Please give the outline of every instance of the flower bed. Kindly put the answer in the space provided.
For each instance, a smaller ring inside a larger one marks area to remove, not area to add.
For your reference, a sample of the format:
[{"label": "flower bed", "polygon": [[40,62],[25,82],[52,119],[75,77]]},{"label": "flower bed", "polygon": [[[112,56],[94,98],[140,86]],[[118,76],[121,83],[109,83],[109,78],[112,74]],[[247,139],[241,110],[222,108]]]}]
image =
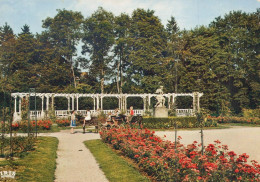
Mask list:
[{"label": "flower bed", "polygon": [[209,116],[208,119],[210,121],[215,121],[219,123],[240,123],[255,124],[260,124],[260,118],[256,117],[237,117],[231,116],[229,117],[225,116],[226,117],[221,116],[217,117],[213,117]]},{"label": "flower bed", "polygon": [[215,141],[215,144],[210,144],[205,147],[204,155],[201,154],[199,146],[196,141],[186,147],[178,141],[177,146],[177,150],[175,150],[175,144],[169,141],[165,141],[163,140],[152,132],[146,129],[144,131],[140,136],[139,130],[123,129],[111,129],[111,130],[99,132],[103,141],[110,144],[114,149],[122,151],[123,154],[134,160],[146,173],[154,178],[158,181],[217,181],[220,179],[224,181],[260,181],[260,166],[256,161],[252,161],[252,165],[247,164],[247,160],[249,156],[245,154],[239,155],[232,151],[228,151],[228,146],[220,144],[219,140]]},{"label": "flower bed", "polygon": [[[38,129],[43,130],[50,130],[52,125],[52,121],[48,120],[41,120],[37,121],[37,122]],[[25,131],[27,131],[28,125],[28,121],[19,121],[21,122],[13,123],[12,125],[12,129],[16,131],[20,129],[20,130]],[[35,128],[36,122],[36,121],[30,121],[30,126],[31,128]]]},{"label": "flower bed", "polygon": [[56,120],[56,122],[59,127],[63,127],[70,126],[70,121],[66,119],[62,119],[64,120]]}]

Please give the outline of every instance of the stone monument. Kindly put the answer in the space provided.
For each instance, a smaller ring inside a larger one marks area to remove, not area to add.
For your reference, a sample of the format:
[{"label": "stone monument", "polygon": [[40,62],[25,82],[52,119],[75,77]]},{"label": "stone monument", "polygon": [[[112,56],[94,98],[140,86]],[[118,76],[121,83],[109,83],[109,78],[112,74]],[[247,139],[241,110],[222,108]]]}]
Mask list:
[{"label": "stone monument", "polygon": [[163,95],[163,86],[159,86],[161,87],[157,89],[155,93],[159,95],[156,96],[157,101],[156,105],[153,107],[155,107],[154,110],[154,117],[160,118],[164,117],[168,117],[168,110],[165,106],[165,99]]}]

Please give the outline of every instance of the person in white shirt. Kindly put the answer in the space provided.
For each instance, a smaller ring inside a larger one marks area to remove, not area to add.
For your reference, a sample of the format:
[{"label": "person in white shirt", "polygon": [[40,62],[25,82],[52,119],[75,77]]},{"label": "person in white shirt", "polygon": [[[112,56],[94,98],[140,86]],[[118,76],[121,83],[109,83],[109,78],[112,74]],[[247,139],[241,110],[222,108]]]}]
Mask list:
[{"label": "person in white shirt", "polygon": [[70,123],[71,128],[71,132],[69,133],[74,134],[74,127],[76,127],[76,116],[75,115],[76,113],[74,109],[71,114],[71,125]]},{"label": "person in white shirt", "polygon": [[85,129],[86,123],[90,121],[91,119],[91,114],[89,109],[87,109],[86,116],[83,123],[83,135],[85,133]]}]

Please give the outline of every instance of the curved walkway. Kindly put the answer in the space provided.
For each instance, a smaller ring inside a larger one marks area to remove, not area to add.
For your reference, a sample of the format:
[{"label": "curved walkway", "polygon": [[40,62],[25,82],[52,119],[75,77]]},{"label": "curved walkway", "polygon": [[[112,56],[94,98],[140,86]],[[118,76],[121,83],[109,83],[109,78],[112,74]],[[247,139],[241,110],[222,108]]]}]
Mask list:
[{"label": "curved walkway", "polygon": [[[55,174],[56,178],[55,182],[106,182],[108,181],[99,166],[95,159],[91,153],[85,146],[83,142],[87,140],[100,139],[99,134],[94,133],[90,133],[82,134],[82,130],[76,130],[77,133],[71,135],[69,130],[63,130],[58,133],[44,133],[39,136],[48,136],[57,137],[59,141],[58,149],[57,154],[57,166]],[[254,159],[260,162],[260,127],[234,127],[236,128],[224,129],[204,130],[204,141],[206,145],[213,142],[218,139],[224,144],[228,145],[230,150],[234,150],[238,154],[246,153],[250,155],[249,161]],[[199,130],[182,130],[178,132],[178,136],[182,137],[181,143],[186,145],[191,143],[196,140],[200,143],[200,135]],[[155,134],[163,138],[166,134],[166,140],[174,141],[174,131],[157,131]]]},{"label": "curved walkway", "polygon": [[[219,129],[205,130],[203,131],[204,135],[204,142],[206,145],[210,143],[214,143],[214,141],[218,139],[221,143],[222,144],[228,145],[229,149],[229,150],[233,150],[237,155],[239,155],[243,153],[247,153],[250,156],[248,161],[255,160],[259,162],[260,164],[260,127],[232,127],[234,128],[226,129]],[[177,135],[182,137],[181,141],[180,142],[185,145],[190,144],[194,141],[198,141],[198,143],[201,143],[201,139],[200,130],[191,130],[187,131],[182,130],[178,131],[177,130]],[[163,138],[165,134],[166,136],[166,140],[174,141],[175,132],[173,131],[158,131],[154,133]]]},{"label": "curved walkway", "polygon": [[57,164],[55,174],[56,178],[55,182],[106,182],[108,181],[103,173],[99,167],[99,166],[95,159],[89,150],[85,146],[83,143],[85,140],[99,139],[99,134],[95,133],[88,133],[82,134],[82,130],[76,130],[76,134],[70,134],[70,130],[63,130],[58,133],[43,133],[39,136],[48,136],[57,137],[59,141],[57,153],[57,161],[56,159]]}]

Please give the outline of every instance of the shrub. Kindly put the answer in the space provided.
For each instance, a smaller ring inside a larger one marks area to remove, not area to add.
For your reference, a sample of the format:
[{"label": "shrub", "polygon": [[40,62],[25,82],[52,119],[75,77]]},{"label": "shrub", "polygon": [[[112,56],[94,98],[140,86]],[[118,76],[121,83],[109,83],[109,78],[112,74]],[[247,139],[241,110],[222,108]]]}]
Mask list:
[{"label": "shrub", "polygon": [[[249,157],[247,154],[238,155],[232,151],[228,151],[228,146],[224,145],[220,145],[220,141],[216,140],[214,144],[210,144],[205,147],[204,154],[202,156],[199,146],[196,141],[186,147],[178,142],[181,138],[179,136],[176,144],[172,142],[163,140],[152,132],[146,129],[141,135],[140,131],[131,129],[113,129],[99,132],[103,141],[110,144],[114,149],[119,150],[125,155],[133,160],[149,175],[156,179],[156,181],[219,181],[220,179],[224,181],[260,181],[260,165],[255,161],[251,161],[252,165],[246,164]],[[177,152],[175,149],[175,145],[177,145]]]},{"label": "shrub", "polygon": [[[177,122],[178,129],[179,128],[190,128],[199,127],[199,123],[197,121],[196,117],[170,117],[168,118],[143,118],[143,124],[144,128],[157,129],[163,129],[174,128],[175,126],[175,122]],[[205,127],[208,127],[217,126],[217,122],[215,121],[210,120],[210,121],[205,122]]]},{"label": "shrub", "polygon": [[15,122],[17,123],[12,123],[12,130],[16,131],[19,130],[19,123]]},{"label": "shrub", "polygon": [[[13,123],[12,125],[12,129],[17,131],[18,130],[22,130],[20,131],[27,132],[28,130],[28,121],[19,121],[21,122]],[[50,130],[52,125],[52,121],[50,120],[41,120],[37,121],[37,127],[40,130]],[[29,130],[31,131],[35,128],[36,122],[36,121],[30,121],[30,126]]]},{"label": "shrub", "polygon": [[260,115],[260,108],[256,109],[244,109],[242,110],[243,114],[243,116],[248,118],[249,117],[258,117],[259,119]]},{"label": "shrub", "polygon": [[260,118],[256,117],[237,117],[233,116],[227,117],[221,117],[223,116],[216,117],[208,116],[208,121],[210,122],[227,123],[239,123],[256,124],[260,124]]}]

